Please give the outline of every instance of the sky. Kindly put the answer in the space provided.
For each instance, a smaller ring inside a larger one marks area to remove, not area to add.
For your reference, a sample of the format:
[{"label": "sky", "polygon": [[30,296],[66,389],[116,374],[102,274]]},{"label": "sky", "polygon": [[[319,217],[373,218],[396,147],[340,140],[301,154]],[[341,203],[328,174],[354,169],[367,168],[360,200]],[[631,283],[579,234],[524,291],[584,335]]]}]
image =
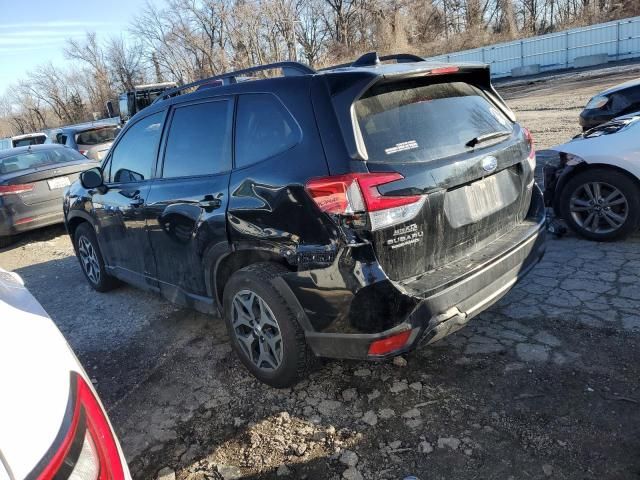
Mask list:
[{"label": "sky", "polygon": [[95,31],[100,39],[112,36],[127,35],[126,31],[134,15],[138,14],[146,4],[145,0],[0,0],[0,95],[37,66],[51,61],[57,66],[67,63],[63,51],[66,38],[83,38],[87,31]]}]

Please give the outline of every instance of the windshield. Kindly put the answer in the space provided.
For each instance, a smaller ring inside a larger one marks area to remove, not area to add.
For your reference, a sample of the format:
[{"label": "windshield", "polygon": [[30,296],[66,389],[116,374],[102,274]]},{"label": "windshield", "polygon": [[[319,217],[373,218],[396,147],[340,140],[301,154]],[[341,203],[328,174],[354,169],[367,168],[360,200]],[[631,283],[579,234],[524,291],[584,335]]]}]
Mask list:
[{"label": "windshield", "polygon": [[[358,127],[370,161],[403,162],[430,161],[471,151],[476,140],[498,133],[511,133],[513,124],[487,98],[479,88],[463,82],[424,84],[424,78],[411,81],[373,87],[366,95],[355,103],[355,111]],[[495,135],[496,141],[500,140],[499,135]]]},{"label": "windshield", "polygon": [[77,151],[67,148],[56,148],[54,149],[46,150],[28,151],[2,158],[0,158],[0,174],[4,174],[37,168],[48,165],[76,161],[89,161]]},{"label": "windshield", "polygon": [[104,143],[113,142],[119,131],[118,127],[112,126],[114,127],[103,127],[82,132],[75,135],[75,140],[78,145],[98,145]]}]

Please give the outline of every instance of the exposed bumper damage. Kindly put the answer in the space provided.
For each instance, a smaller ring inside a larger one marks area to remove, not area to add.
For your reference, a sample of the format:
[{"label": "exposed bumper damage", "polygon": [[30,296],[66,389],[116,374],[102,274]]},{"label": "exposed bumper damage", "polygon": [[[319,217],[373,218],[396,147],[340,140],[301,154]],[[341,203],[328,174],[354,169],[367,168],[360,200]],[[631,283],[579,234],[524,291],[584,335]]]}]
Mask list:
[{"label": "exposed bumper damage", "polygon": [[[541,191],[535,186],[530,210],[526,219],[514,229],[470,255],[406,282],[394,282],[388,279],[368,245],[349,248],[344,251],[329,268],[296,272],[283,276],[289,299],[298,302],[305,315],[300,321],[305,330],[307,342],[316,355],[335,358],[368,359],[384,358],[411,350],[421,343],[432,343],[461,328],[476,315],[497,301],[542,258],[545,246],[544,207]],[[404,341],[400,347],[388,352],[372,354],[379,351],[372,348],[372,343],[396,336]],[[338,282],[344,287],[338,290],[334,287]]]}]

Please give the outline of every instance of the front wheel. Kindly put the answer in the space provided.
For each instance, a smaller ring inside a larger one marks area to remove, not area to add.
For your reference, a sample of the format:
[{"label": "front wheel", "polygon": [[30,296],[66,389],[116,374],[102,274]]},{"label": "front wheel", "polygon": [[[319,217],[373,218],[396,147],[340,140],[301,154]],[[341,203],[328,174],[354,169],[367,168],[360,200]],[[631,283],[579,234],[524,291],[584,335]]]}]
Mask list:
[{"label": "front wheel", "polygon": [[223,298],[224,316],[232,347],[246,368],[260,381],[277,388],[289,387],[305,377],[312,360],[312,355],[309,350],[302,330],[291,307],[272,284],[272,280],[287,271],[283,266],[270,263],[260,263],[243,268],[232,275],[225,287]]},{"label": "front wheel", "polygon": [[577,174],[569,180],[563,189],[559,201],[560,213],[570,228],[583,237],[598,241],[610,241],[623,239],[635,231],[640,223],[640,190],[633,180],[624,173],[610,169],[597,168],[583,171]]},{"label": "front wheel", "polygon": [[111,290],[116,287],[119,283],[117,279],[107,273],[95,233],[91,225],[87,223],[82,223],[77,228],[75,232],[74,238],[76,253],[84,274],[91,287],[100,292],[105,292]]}]

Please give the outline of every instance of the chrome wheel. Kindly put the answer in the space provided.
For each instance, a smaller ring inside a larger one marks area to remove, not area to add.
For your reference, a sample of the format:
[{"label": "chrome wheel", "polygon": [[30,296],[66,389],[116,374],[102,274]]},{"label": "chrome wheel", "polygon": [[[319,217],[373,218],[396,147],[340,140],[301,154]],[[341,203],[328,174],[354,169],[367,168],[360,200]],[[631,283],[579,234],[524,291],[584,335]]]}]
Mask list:
[{"label": "chrome wheel", "polygon": [[89,280],[94,284],[98,284],[100,281],[100,265],[98,259],[97,253],[91,242],[84,236],[80,236],[78,240],[78,251],[82,266]]},{"label": "chrome wheel", "polygon": [[629,212],[629,205],[626,197],[618,188],[603,182],[590,182],[582,185],[575,190],[570,198],[569,211],[576,224],[589,232],[602,234],[614,232],[622,227],[627,219]]},{"label": "chrome wheel", "polygon": [[283,346],[280,328],[270,308],[260,296],[249,290],[242,290],[233,297],[232,304],[232,314],[231,323],[239,345],[246,356],[259,368],[265,370],[276,370],[282,362]]}]

